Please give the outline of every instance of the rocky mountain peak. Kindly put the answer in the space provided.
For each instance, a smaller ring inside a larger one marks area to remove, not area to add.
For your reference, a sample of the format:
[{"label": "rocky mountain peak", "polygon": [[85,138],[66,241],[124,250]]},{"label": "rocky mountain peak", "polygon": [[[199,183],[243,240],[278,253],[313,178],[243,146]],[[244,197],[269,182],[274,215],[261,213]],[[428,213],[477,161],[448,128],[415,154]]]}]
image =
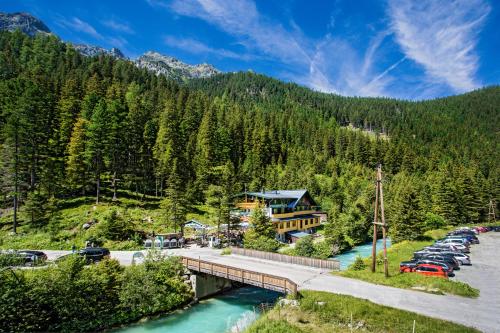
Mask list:
[{"label": "rocky mountain peak", "polygon": [[199,78],[210,77],[221,72],[211,65],[204,63],[205,64],[191,65],[187,64],[173,57],[161,54],[155,51],[148,51],[142,55],[135,61],[138,67],[145,68],[154,72],[158,75],[165,75],[173,78],[183,80],[181,79]]},{"label": "rocky mountain peak", "polygon": [[124,59],[126,58],[121,51],[117,48],[113,48],[110,50],[104,48],[99,46],[95,46],[86,44],[74,44],[73,47],[80,53],[85,56],[90,56],[90,57],[102,54],[104,54],[112,56],[118,59]]},{"label": "rocky mountain peak", "polygon": [[50,30],[42,21],[28,13],[0,13],[0,30],[14,31],[19,30],[31,36],[33,36],[39,33],[50,34],[51,32]]}]

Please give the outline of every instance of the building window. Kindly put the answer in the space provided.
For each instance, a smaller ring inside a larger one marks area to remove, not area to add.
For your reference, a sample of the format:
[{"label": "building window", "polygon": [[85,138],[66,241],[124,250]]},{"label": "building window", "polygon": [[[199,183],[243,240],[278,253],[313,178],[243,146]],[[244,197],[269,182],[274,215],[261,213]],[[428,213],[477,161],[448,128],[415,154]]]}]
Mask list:
[{"label": "building window", "polygon": [[308,225],[309,221],[309,220],[306,219],[305,221],[305,225]]},{"label": "building window", "polygon": [[296,222],[294,222],[296,221],[292,222],[292,227],[296,227]]},{"label": "building window", "polygon": [[290,222],[287,222],[286,224],[287,228],[290,228]]}]

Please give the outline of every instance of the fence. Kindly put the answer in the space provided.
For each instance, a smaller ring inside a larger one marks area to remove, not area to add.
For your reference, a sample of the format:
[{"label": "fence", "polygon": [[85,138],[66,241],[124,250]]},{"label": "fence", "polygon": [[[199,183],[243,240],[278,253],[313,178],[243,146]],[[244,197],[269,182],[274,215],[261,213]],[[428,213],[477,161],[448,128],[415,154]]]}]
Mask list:
[{"label": "fence", "polygon": [[304,257],[285,255],[277,253],[254,250],[234,247],[231,247],[231,253],[233,254],[251,257],[273,261],[306,266],[324,269],[336,270],[340,270],[340,264],[338,260],[327,260]]},{"label": "fence", "polygon": [[263,288],[285,293],[289,294],[296,295],[297,291],[297,284],[287,278],[267,274],[234,267],[186,257],[182,257],[182,262],[185,267],[193,271],[201,272],[239,282],[252,285]]}]

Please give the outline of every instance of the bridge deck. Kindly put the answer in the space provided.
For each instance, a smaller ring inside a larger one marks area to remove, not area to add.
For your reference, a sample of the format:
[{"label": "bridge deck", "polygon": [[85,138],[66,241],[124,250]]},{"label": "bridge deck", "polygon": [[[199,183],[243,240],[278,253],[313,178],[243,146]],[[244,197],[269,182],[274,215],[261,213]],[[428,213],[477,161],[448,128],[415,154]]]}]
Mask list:
[{"label": "bridge deck", "polygon": [[297,284],[289,279],[287,278],[249,270],[236,267],[211,262],[199,259],[195,259],[187,257],[182,257],[182,263],[189,269],[193,271],[201,272],[225,278],[230,280],[252,285],[267,289],[294,295],[297,293]]}]

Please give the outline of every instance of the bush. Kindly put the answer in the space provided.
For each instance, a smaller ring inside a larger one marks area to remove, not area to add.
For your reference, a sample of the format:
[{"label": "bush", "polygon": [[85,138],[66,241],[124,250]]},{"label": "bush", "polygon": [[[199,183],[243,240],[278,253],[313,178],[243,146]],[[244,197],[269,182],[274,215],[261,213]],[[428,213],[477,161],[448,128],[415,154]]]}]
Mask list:
[{"label": "bush", "polygon": [[314,257],[317,258],[322,259],[326,259],[332,256],[332,247],[328,242],[324,241],[318,243],[314,243]]},{"label": "bush", "polygon": [[231,253],[231,249],[229,248],[225,248],[221,251],[221,255],[230,255]]},{"label": "bush", "polygon": [[67,332],[100,330],[116,325],[136,320],[143,316],[148,316],[174,309],[191,299],[190,286],[186,285],[182,278],[184,269],[178,258],[148,257],[144,264],[124,268],[115,260],[103,260],[98,264],[85,267],[84,262],[79,256],[70,256],[55,266],[33,271],[16,271],[15,276],[11,274],[3,274],[0,278],[0,332],[62,331]]},{"label": "bush", "polygon": [[429,212],[428,211],[425,215],[424,226],[424,230],[427,231],[442,228],[446,226],[446,222],[444,218],[439,215]]},{"label": "bush", "polygon": [[361,256],[357,256],[353,264],[350,265],[349,269],[351,269],[355,271],[360,271],[365,270],[367,266],[366,265],[362,257]]},{"label": "bush", "polygon": [[275,239],[259,235],[253,230],[248,230],[244,236],[244,247],[246,248],[269,252],[276,252],[280,246],[279,242]]},{"label": "bush", "polygon": [[295,254],[299,256],[310,257],[314,256],[315,250],[313,242],[313,239],[311,235],[309,235],[300,239],[296,242],[295,249]]},{"label": "bush", "polygon": [[23,258],[18,256],[14,253],[0,253],[0,268],[5,267],[22,265],[24,263],[24,259]]},{"label": "bush", "polygon": [[102,236],[107,239],[116,241],[127,240],[134,236],[134,225],[132,221],[130,216],[125,212],[119,212],[115,209],[113,209],[104,216],[103,221],[99,225],[99,229]]}]

